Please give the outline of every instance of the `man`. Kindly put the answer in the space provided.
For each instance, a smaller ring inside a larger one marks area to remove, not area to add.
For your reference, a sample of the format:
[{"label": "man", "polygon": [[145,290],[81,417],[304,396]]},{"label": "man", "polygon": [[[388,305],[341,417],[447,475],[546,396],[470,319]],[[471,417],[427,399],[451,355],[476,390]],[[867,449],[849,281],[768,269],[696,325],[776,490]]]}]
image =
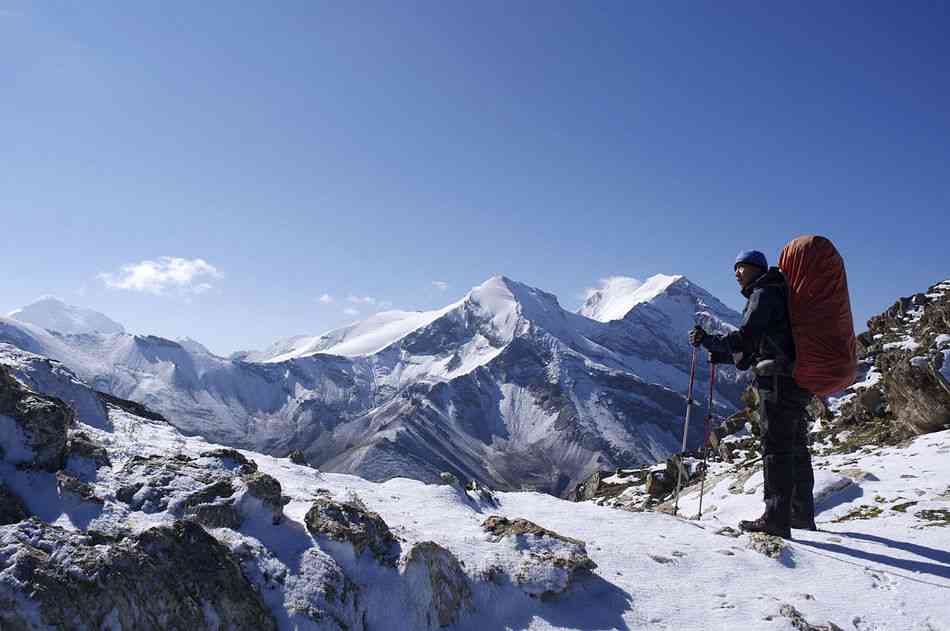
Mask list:
[{"label": "man", "polygon": [[752,369],[755,375],[764,470],[764,489],[765,513],[757,519],[739,522],[740,529],[749,532],[761,532],[790,539],[790,527],[815,530],[813,493],[814,477],[807,442],[807,406],[813,395],[798,386],[793,378],[795,349],[787,305],[787,284],[779,268],[769,268],[764,254],[753,250],[740,252],[734,266],[735,276],[747,301],[741,328],[726,335],[711,335],[698,326],[690,332],[690,342],[695,346],[701,345],[710,351],[710,360],[716,363],[733,363],[741,370]]}]

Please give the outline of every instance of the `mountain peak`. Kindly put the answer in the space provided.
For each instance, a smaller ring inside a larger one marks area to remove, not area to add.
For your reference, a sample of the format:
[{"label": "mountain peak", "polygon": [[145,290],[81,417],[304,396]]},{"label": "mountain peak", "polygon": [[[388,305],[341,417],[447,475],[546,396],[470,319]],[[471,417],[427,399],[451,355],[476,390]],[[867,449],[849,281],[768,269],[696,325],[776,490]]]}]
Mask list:
[{"label": "mountain peak", "polygon": [[656,274],[645,281],[630,277],[616,276],[603,279],[600,286],[587,291],[585,303],[577,312],[581,315],[602,322],[622,319],[638,304],[649,302],[666,292],[673,286],[688,286],[690,281],[681,275]]},{"label": "mountain peak", "polygon": [[9,313],[8,317],[15,320],[65,334],[109,333],[122,333],[126,331],[121,324],[96,311],[67,304],[56,297],[47,295],[28,305]]}]

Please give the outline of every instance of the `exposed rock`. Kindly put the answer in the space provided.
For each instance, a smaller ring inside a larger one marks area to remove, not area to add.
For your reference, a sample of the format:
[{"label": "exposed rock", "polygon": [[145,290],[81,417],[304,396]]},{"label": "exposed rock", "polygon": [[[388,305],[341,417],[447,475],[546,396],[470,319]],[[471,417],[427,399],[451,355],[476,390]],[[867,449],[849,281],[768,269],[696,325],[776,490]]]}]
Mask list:
[{"label": "exposed rock", "polygon": [[208,528],[227,528],[236,529],[240,527],[243,521],[243,516],[235,505],[234,500],[229,499],[219,502],[198,505],[188,510],[186,516]]},{"label": "exposed rock", "polygon": [[255,463],[233,449],[219,449],[202,453],[197,459],[181,454],[172,457],[150,456],[134,456],[119,472],[119,478],[129,480],[116,491],[116,498],[134,509],[149,513],[168,511],[177,516],[192,519],[209,527],[239,528],[244,518],[263,508],[270,513],[273,524],[281,522],[285,501],[279,481],[271,476],[258,471]]},{"label": "exposed rock", "polygon": [[462,486],[457,476],[450,472],[440,472],[440,479],[443,484],[462,490]]},{"label": "exposed rock", "polygon": [[761,533],[750,533],[748,544],[748,548],[776,560],[780,559],[789,548],[782,538]]},{"label": "exposed rock", "polygon": [[534,535],[540,537],[548,537],[562,541],[566,543],[585,545],[581,541],[560,535],[525,519],[519,518],[510,520],[502,516],[495,515],[487,518],[482,524],[482,529],[494,535],[494,540],[497,541],[504,537],[514,537],[520,535]]},{"label": "exposed rock", "polygon": [[734,538],[738,538],[742,533],[734,528],[726,526],[715,531],[715,534],[726,536]]},{"label": "exposed rock", "polygon": [[452,553],[435,543],[426,541],[415,544],[409,551],[400,563],[400,572],[409,585],[409,593],[416,602],[418,610],[426,612],[424,624],[427,629],[447,626],[458,621],[459,615],[463,610],[471,607],[471,590],[468,579],[459,562]]},{"label": "exposed rock", "polygon": [[105,448],[101,445],[97,443],[87,434],[81,431],[77,431],[69,434],[66,448],[67,456],[74,456],[87,459],[93,462],[98,467],[107,467],[111,466],[111,461]]},{"label": "exposed rock", "polygon": [[308,463],[304,452],[298,449],[295,449],[290,452],[287,457],[295,464],[302,465],[307,465]]},{"label": "exposed rock", "polygon": [[60,400],[35,393],[27,389],[14,379],[0,365],[0,450],[4,459],[19,466],[33,467],[53,472],[62,467],[66,451],[67,429],[73,424],[74,416],[72,410]]},{"label": "exposed rock", "polygon": [[199,453],[199,458],[213,458],[222,461],[222,465],[226,468],[231,469],[237,468],[242,473],[252,473],[257,471],[258,467],[254,461],[247,458],[242,454],[236,450],[231,448],[220,448]]},{"label": "exposed rock", "polygon": [[25,505],[19,497],[0,479],[0,525],[6,525],[16,523],[28,518],[29,514]]},{"label": "exposed rock", "polygon": [[259,593],[267,595],[267,600],[273,606],[283,597],[282,607],[286,611],[289,624],[281,625],[294,629],[317,629],[329,631],[366,631],[366,610],[361,598],[361,589],[344,571],[333,558],[315,546],[309,547],[296,559],[297,567],[289,567],[275,555],[274,551],[258,540],[235,531],[221,531],[215,534],[240,561],[243,573]]},{"label": "exposed rock", "polygon": [[117,499],[130,505],[132,509],[152,513],[168,510],[170,504],[175,504],[180,511],[221,496],[227,490],[222,486],[210,486],[223,481],[227,476],[197,465],[193,459],[183,454],[171,457],[151,456],[134,456],[121,470],[120,477],[132,480],[118,489],[116,493]]},{"label": "exposed rock", "polygon": [[[947,356],[938,348],[938,337],[950,333],[950,284],[944,282],[929,288],[927,292],[900,299],[884,313],[869,320],[867,334],[862,338],[866,345],[866,355],[874,360],[875,366],[883,375],[880,391],[890,413],[898,423],[914,434],[919,434],[943,430],[950,422],[950,386],[942,369]],[[866,397],[877,396],[869,393]]]},{"label": "exposed rock", "polygon": [[282,494],[282,489],[278,480],[267,474],[260,472],[254,472],[249,474],[240,476],[247,488],[247,494],[261,501],[264,507],[271,512],[273,524],[279,524],[283,517],[283,507],[286,502]]},{"label": "exposed rock", "polygon": [[243,630],[276,630],[276,625],[258,594],[243,576],[236,560],[227,549],[196,524],[185,521],[152,529],[118,541],[102,541],[30,519],[2,532],[0,544],[13,547],[15,552],[0,558],[0,575],[3,588],[16,595],[0,613],[0,628],[34,628],[31,622],[38,613],[44,624],[57,628],[112,628],[154,630],[174,629],[183,630],[211,628]]},{"label": "exposed rock", "polygon": [[466,487],[466,491],[470,493],[474,493],[477,497],[480,503],[493,507],[497,507],[499,503],[497,497],[491,489],[479,485],[476,481],[472,480]]},{"label": "exposed rock", "polygon": [[120,398],[97,390],[96,394],[104,404],[111,405],[136,416],[154,421],[163,422],[167,422],[167,419],[162,415],[154,411],[139,403]]},{"label": "exposed rock", "polygon": [[313,536],[325,536],[335,541],[350,544],[358,556],[367,548],[380,563],[394,566],[398,557],[397,540],[381,517],[354,502],[339,502],[329,498],[321,497],[316,499],[305,517],[305,523],[308,530]]},{"label": "exposed rock", "polygon": [[524,519],[509,520],[500,516],[491,516],[483,522],[482,528],[491,535],[490,541],[499,542],[507,539],[521,554],[521,563],[513,569],[511,578],[526,593],[532,596],[551,597],[566,591],[577,577],[596,568],[596,564],[588,557],[584,542],[560,535]]},{"label": "exposed rock", "polygon": [[813,625],[806,621],[804,617],[799,611],[789,604],[783,604],[780,608],[780,615],[788,619],[794,628],[799,631],[844,631],[841,627],[831,622],[826,625]]},{"label": "exposed rock", "polygon": [[57,485],[60,493],[69,493],[84,501],[103,503],[102,499],[96,496],[94,487],[63,471],[57,471],[56,475]]}]

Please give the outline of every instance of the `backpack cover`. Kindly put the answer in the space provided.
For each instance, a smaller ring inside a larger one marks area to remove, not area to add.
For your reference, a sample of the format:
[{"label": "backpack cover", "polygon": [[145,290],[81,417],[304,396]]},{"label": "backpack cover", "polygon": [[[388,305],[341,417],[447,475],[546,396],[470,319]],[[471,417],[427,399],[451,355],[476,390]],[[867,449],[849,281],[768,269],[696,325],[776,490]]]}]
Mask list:
[{"label": "backpack cover", "polygon": [[824,396],[852,385],[855,379],[857,367],[855,334],[844,262],[834,245],[825,237],[810,235],[796,238],[785,246],[780,255],[779,266],[787,279],[789,292],[788,300],[789,312],[796,352],[794,378],[799,386],[819,396]]}]

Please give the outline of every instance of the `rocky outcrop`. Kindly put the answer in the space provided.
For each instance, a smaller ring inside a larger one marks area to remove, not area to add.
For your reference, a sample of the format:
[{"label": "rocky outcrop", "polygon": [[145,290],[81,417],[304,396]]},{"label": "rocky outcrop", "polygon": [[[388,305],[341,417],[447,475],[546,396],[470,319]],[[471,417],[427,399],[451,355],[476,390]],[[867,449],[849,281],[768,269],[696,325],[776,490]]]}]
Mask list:
[{"label": "rocky outcrop", "polygon": [[451,552],[434,542],[427,541],[414,544],[400,563],[400,572],[403,578],[408,584],[408,592],[416,602],[416,610],[425,612],[425,628],[430,629],[447,626],[457,622],[462,611],[471,607],[471,589],[468,579],[459,562]]},{"label": "rocky outcrop", "polygon": [[151,529],[138,535],[116,540],[75,533],[31,519],[0,531],[0,545],[12,553],[0,556],[0,628],[30,629],[38,615],[43,624],[62,629],[91,629],[112,628],[154,630],[187,630],[211,628],[242,630],[276,630],[276,625],[257,592],[245,578],[235,557],[196,523],[185,521]]},{"label": "rocky outcrop", "polygon": [[305,523],[308,531],[315,537],[323,536],[335,541],[351,545],[357,557],[367,549],[381,564],[395,566],[398,555],[398,542],[383,519],[377,514],[369,511],[358,501],[339,502],[328,497],[317,498],[305,517]]},{"label": "rocky outcrop", "polygon": [[859,337],[864,355],[881,375],[881,380],[869,389],[854,405],[855,417],[889,414],[897,424],[911,434],[919,434],[942,430],[950,425],[950,359],[950,281],[945,281],[930,288],[926,292],[900,299],[886,311],[868,321],[868,331]]},{"label": "rocky outcrop", "polygon": [[83,458],[93,462],[96,467],[111,467],[111,461],[105,448],[101,445],[93,440],[86,432],[79,431],[69,433],[66,450],[67,452],[67,457],[72,457]]},{"label": "rocky outcrop", "polygon": [[126,482],[116,492],[117,499],[129,505],[132,509],[150,513],[168,511],[176,516],[193,519],[209,527],[238,528],[246,518],[263,509],[275,525],[282,520],[284,501],[279,482],[273,477],[258,471],[255,463],[234,449],[219,449],[201,454],[196,458],[181,454],[173,456],[136,456],[124,465],[118,476]]},{"label": "rocky outcrop", "polygon": [[19,466],[54,471],[62,467],[66,453],[67,431],[74,421],[73,411],[60,400],[32,392],[15,380],[0,365],[0,447],[3,459]]},{"label": "rocky outcrop", "polygon": [[482,527],[489,535],[489,540],[496,543],[508,540],[520,554],[520,559],[514,568],[502,571],[508,573],[511,580],[530,596],[548,598],[564,593],[578,577],[595,569],[596,565],[588,556],[584,542],[564,536],[524,519],[517,518],[512,520],[499,516],[491,516],[483,522]]},{"label": "rocky outcrop", "polygon": [[[797,631],[844,631],[841,627],[829,621],[827,625],[816,625],[809,623],[801,613],[790,604],[783,604],[780,608],[779,614],[784,618],[788,619],[793,628]],[[765,620],[770,620],[773,618],[769,617]]]}]

